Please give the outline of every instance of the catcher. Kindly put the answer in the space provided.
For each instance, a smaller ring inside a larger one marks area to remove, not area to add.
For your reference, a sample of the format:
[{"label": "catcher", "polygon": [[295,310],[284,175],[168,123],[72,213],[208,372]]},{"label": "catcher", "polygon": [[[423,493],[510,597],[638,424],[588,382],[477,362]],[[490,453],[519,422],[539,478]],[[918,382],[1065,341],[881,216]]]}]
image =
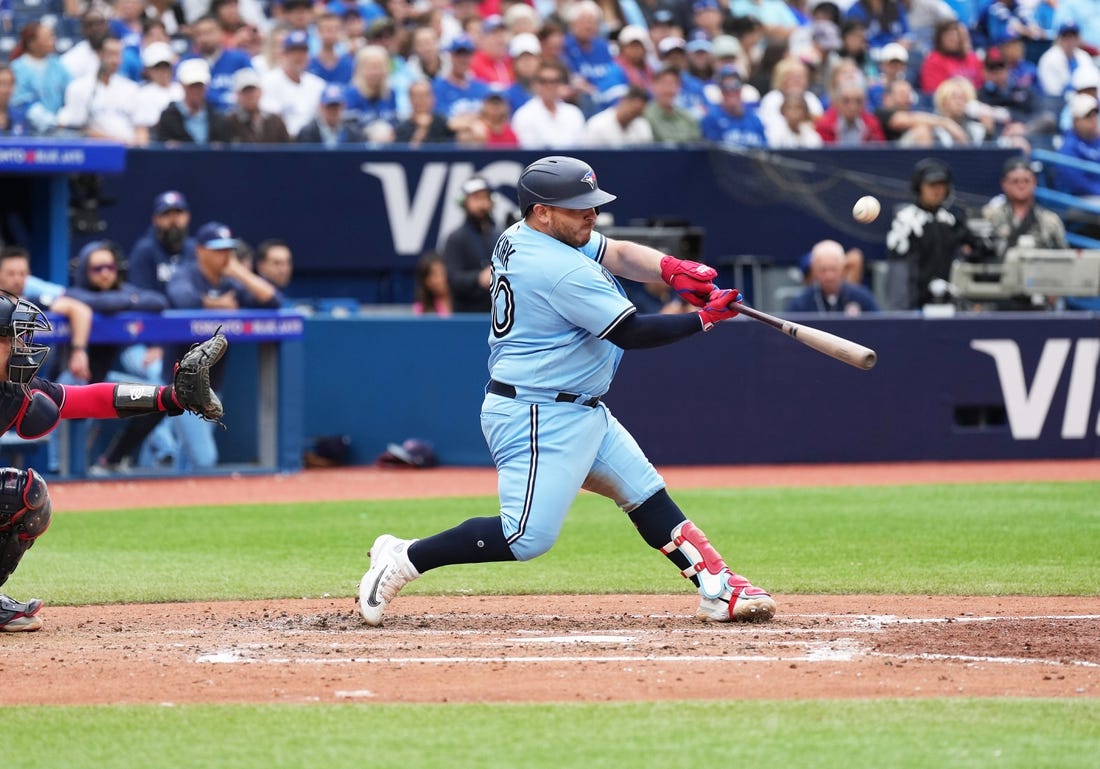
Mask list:
[{"label": "catcher", "polygon": [[[35,304],[0,290],[0,421],[4,432],[13,428],[23,438],[36,438],[51,432],[61,419],[129,417],[161,411],[174,416],[189,411],[211,420],[221,420],[224,408],[210,387],[210,369],[224,356],[229,342],[219,331],[210,339],[193,346],[177,364],[172,385],[163,386],[105,383],[82,385],[61,385],[36,376],[51,348],[34,342],[34,333],[51,329],[48,319]],[[51,503],[46,483],[36,470],[0,467],[0,587],[17,568],[22,556],[46,530],[51,520]],[[0,593],[0,632],[37,631],[43,624],[37,614],[44,603],[36,598],[22,603]]]}]

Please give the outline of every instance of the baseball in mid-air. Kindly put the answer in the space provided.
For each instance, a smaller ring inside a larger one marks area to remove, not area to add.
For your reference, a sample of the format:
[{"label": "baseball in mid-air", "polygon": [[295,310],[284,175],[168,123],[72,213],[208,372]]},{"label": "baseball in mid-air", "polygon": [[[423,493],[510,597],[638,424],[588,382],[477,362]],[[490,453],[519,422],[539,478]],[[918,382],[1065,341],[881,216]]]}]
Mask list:
[{"label": "baseball in mid-air", "polygon": [[878,199],[872,196],[863,196],[857,200],[853,207],[852,214],[854,219],[861,223],[869,223],[874,221],[879,216],[881,209],[881,205]]}]

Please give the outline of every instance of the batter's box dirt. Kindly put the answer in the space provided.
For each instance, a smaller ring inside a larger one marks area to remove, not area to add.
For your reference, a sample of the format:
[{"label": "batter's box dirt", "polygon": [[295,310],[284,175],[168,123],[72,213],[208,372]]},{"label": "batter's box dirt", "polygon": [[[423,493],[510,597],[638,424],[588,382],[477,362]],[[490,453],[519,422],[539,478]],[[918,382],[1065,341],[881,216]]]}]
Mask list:
[{"label": "batter's box dirt", "polygon": [[400,597],[382,629],[362,625],[351,598],[99,607],[47,607],[43,632],[0,636],[0,670],[6,675],[5,701],[32,704],[188,702],[505,701],[589,701],[657,699],[913,696],[1097,696],[1100,691],[1100,616],[1097,599],[894,596],[780,596],[780,616],[763,626],[702,623],[690,616],[696,604],[691,593],[672,596]]}]

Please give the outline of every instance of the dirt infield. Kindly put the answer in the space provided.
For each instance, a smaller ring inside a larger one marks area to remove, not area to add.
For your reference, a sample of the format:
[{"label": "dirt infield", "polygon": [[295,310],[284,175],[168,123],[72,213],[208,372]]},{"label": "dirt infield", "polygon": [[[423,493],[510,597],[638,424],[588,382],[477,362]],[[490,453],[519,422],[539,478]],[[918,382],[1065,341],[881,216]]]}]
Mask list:
[{"label": "dirt infield", "polygon": [[[5,702],[24,704],[235,702],[309,702],[578,701],[737,698],[989,696],[1100,697],[1100,597],[780,596],[777,620],[763,625],[714,625],[694,620],[691,593],[671,596],[404,597],[395,602],[382,629],[364,627],[350,598],[338,599],[45,608],[43,632],[0,635],[0,669],[6,672]],[[296,475],[193,480],[50,484],[56,510],[254,502],[495,493],[492,471],[448,469],[419,472],[370,469],[313,471]],[[672,468],[662,470],[670,486],[831,485],[857,479],[860,484],[1100,479],[1100,461],[1075,461],[800,467]]]}]

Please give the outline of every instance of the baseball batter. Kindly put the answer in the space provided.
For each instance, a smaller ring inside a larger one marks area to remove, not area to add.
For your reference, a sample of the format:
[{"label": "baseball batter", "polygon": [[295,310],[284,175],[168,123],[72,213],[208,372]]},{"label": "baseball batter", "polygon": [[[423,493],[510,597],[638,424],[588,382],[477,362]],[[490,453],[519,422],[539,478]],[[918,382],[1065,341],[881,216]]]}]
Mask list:
[{"label": "baseball batter", "polygon": [[[629,516],[645,542],[664,553],[696,586],[702,598],[696,615],[710,621],[769,620],[777,608],[771,595],[730,570],[701,530],[684,515],[666,491],[663,479],[603,402],[624,350],[668,344],[713,327],[715,323],[736,316],[740,292],[714,288],[715,270],[694,262],[680,260],[633,242],[611,240],[594,231],[598,210],[616,197],[599,188],[593,168],[575,158],[556,156],[539,159],[524,170],[517,183],[519,205],[525,217],[500,235],[492,259],[493,314],[490,335],[489,381],[481,413],[482,428],[499,474],[500,516],[470,519],[454,528],[423,539],[400,539],[386,533],[376,538],[370,551],[371,563],[359,586],[359,609],[368,625],[380,626],[387,605],[407,583],[431,569],[451,564],[532,559],[548,551],[558,536],[570,506],[582,487],[610,498]],[[700,310],[695,314],[639,315],[613,275],[637,281],[664,280]]]},{"label": "baseball batter", "polygon": [[[22,438],[36,438],[50,433],[61,419],[128,417],[156,412],[178,415],[188,410],[214,420],[222,417],[222,406],[209,387],[209,368],[224,356],[227,341],[221,333],[191,349],[178,364],[173,384],[165,386],[104,383],[85,385],[61,385],[36,376],[50,351],[48,347],[34,342],[34,332],[50,330],[50,323],[37,305],[0,290],[0,423],[4,432],[14,428]],[[24,554],[46,530],[51,520],[51,502],[46,482],[34,469],[0,468],[0,587],[5,583],[17,567]],[[0,632],[36,631],[43,625],[38,613],[44,603],[39,598],[21,602],[0,594]]]}]

